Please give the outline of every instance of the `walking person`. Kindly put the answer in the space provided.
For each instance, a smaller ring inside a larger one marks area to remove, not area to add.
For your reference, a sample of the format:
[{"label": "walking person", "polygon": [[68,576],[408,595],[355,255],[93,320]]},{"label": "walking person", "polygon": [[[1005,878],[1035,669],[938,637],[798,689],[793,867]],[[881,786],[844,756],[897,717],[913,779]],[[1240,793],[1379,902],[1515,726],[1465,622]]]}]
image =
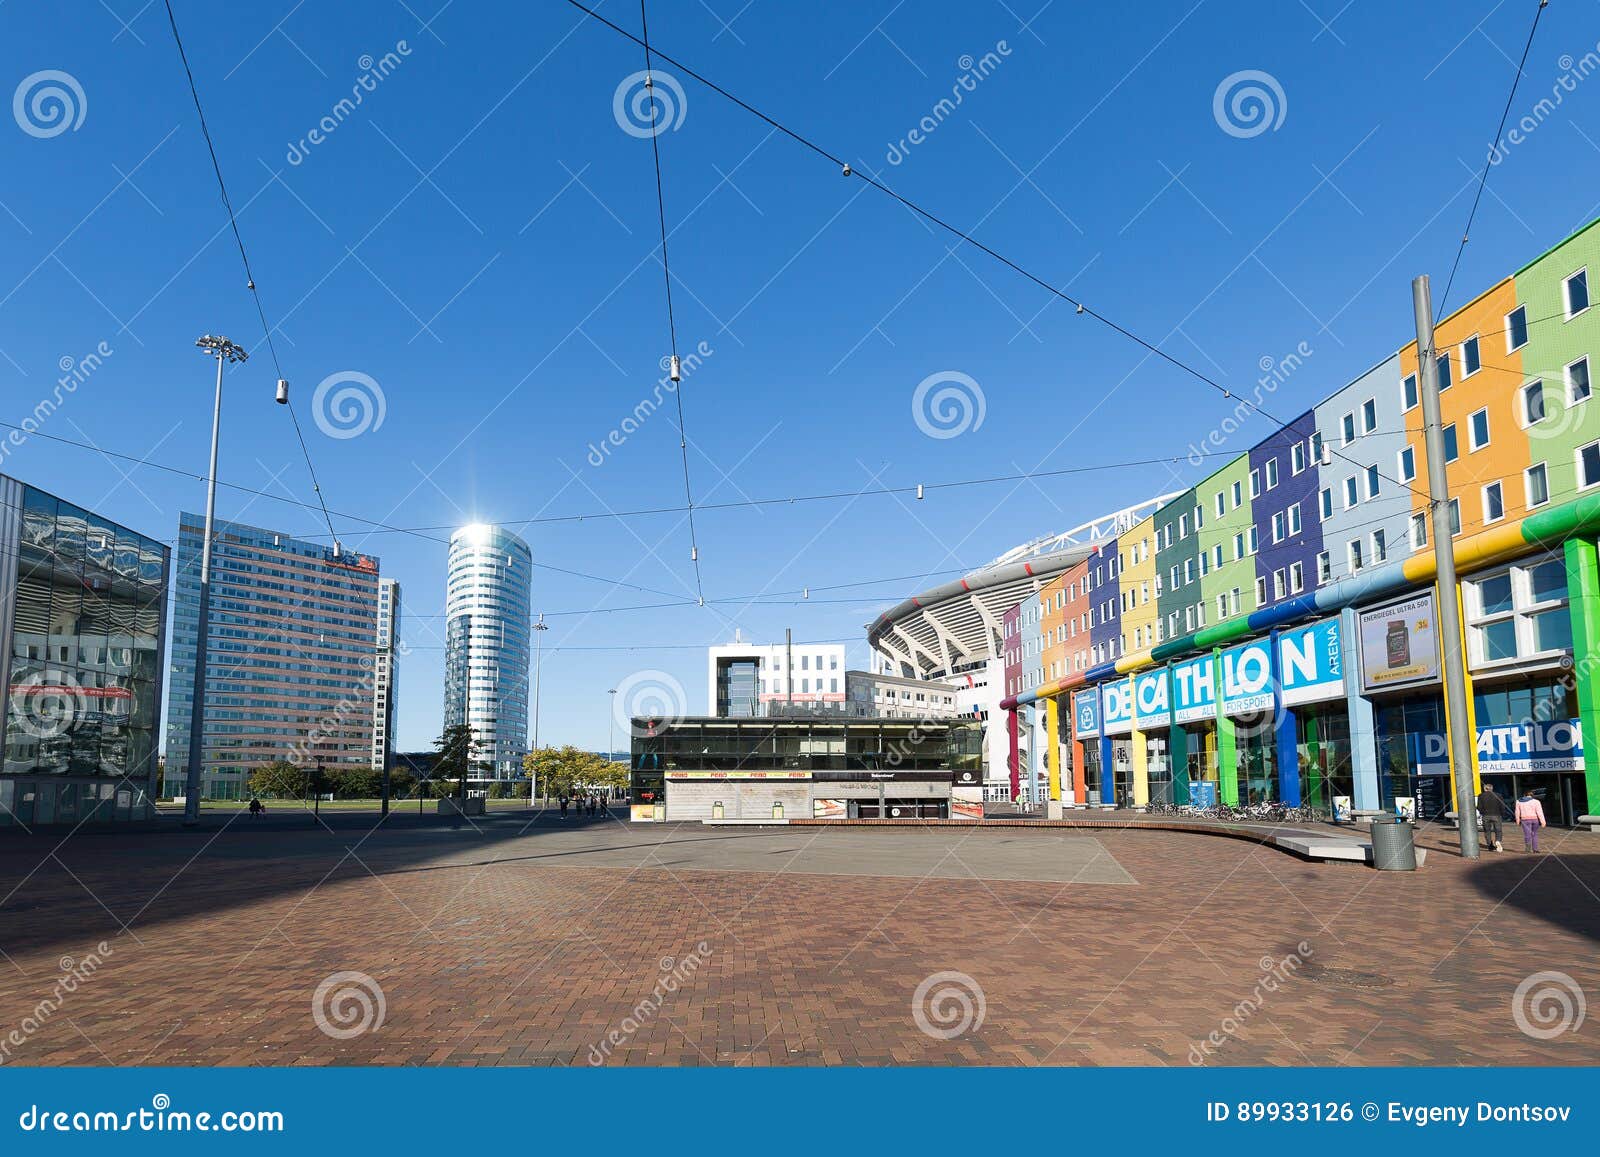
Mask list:
[{"label": "walking person", "polygon": [[1476,801],[1477,808],[1482,819],[1483,832],[1485,841],[1490,843],[1497,852],[1503,851],[1502,836],[1502,822],[1505,817],[1505,805],[1496,792],[1493,786],[1485,783]]},{"label": "walking person", "polygon": [[1546,819],[1541,802],[1533,796],[1530,790],[1525,789],[1520,795],[1515,806],[1515,818],[1522,828],[1526,852],[1538,852],[1538,830],[1546,826]]},{"label": "walking person", "polygon": [[568,799],[564,794],[559,798],[560,815],[563,822],[567,817],[568,803]]}]

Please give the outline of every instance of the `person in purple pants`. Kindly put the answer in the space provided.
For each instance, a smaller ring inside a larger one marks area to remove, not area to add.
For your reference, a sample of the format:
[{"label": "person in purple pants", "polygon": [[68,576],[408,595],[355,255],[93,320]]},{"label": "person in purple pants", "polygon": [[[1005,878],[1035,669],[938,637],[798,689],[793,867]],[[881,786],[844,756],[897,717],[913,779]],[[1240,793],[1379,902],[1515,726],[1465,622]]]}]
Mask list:
[{"label": "person in purple pants", "polygon": [[1540,801],[1532,796],[1530,791],[1524,790],[1520,795],[1515,806],[1515,819],[1521,826],[1524,837],[1525,851],[1538,853],[1538,830],[1546,826],[1546,818]]}]

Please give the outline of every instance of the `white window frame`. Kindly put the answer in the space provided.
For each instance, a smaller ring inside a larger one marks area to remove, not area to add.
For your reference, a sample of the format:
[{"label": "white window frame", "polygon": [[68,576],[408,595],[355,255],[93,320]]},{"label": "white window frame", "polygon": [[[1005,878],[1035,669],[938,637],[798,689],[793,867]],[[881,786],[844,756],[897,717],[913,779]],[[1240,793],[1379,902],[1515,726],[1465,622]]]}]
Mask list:
[{"label": "white window frame", "polygon": [[[1481,489],[1481,500],[1483,511],[1483,521],[1486,525],[1501,521],[1505,518],[1505,503],[1502,483],[1498,480],[1483,485]],[[1491,516],[1490,509],[1490,497],[1491,491],[1495,494],[1500,507],[1500,514]]]},{"label": "white window frame", "polygon": [[[1590,400],[1593,396],[1593,379],[1588,355],[1583,355],[1564,366],[1563,375],[1565,387],[1565,399],[1568,407],[1580,405]],[[1583,398],[1575,398],[1573,394],[1573,387],[1572,368],[1581,363],[1585,364],[1588,388],[1588,392]]]},{"label": "white window frame", "polygon": [[[1524,472],[1525,506],[1530,510],[1539,508],[1546,505],[1550,502],[1549,476],[1547,463],[1543,462],[1531,464]],[[1531,484],[1531,479],[1537,471],[1543,480],[1544,498],[1535,503]]]},{"label": "white window frame", "polygon": [[1346,413],[1341,419],[1341,446],[1349,446],[1355,439],[1356,424],[1354,411]]},{"label": "white window frame", "polygon": [[1425,512],[1412,514],[1408,524],[1408,533],[1412,549],[1417,552],[1427,548],[1428,539],[1429,515]]},{"label": "white window frame", "polygon": [[[1459,346],[1462,370],[1462,381],[1473,376],[1482,369],[1482,350],[1481,335],[1476,333],[1464,339]],[[1478,366],[1474,369],[1468,369],[1468,360],[1466,351],[1469,346],[1473,347],[1477,355]]]},{"label": "white window frame", "polygon": [[1291,475],[1296,476],[1306,470],[1306,450],[1304,444],[1297,442],[1291,448]]},{"label": "white window frame", "polygon": [[1360,573],[1365,568],[1364,547],[1363,539],[1357,539],[1347,542],[1347,566],[1350,574]]},{"label": "white window frame", "polygon": [[[1528,343],[1527,330],[1526,304],[1522,304],[1506,314],[1504,318],[1504,332],[1507,355],[1513,352]],[[1513,345],[1511,320],[1513,316],[1519,312],[1523,314],[1524,342],[1520,345]]]},{"label": "white window frame", "polygon": [[[1402,402],[1402,412],[1408,412],[1420,405],[1420,388],[1418,375],[1414,373],[1402,378],[1401,386]],[[1415,401],[1407,400],[1412,393],[1417,397]]]},{"label": "white window frame", "polygon": [[1351,475],[1344,480],[1343,491],[1343,509],[1348,510],[1354,508],[1359,500],[1359,482],[1357,476]]},{"label": "white window frame", "polygon": [[1582,465],[1584,451],[1593,448],[1600,452],[1600,439],[1576,448],[1574,452],[1575,477],[1579,493],[1600,486],[1600,476],[1589,482],[1585,483],[1582,479],[1583,463]]},{"label": "white window frame", "polygon": [[[1550,416],[1544,393],[1544,379],[1535,378],[1524,383],[1517,392],[1517,409],[1520,428],[1527,429],[1544,421]],[[1531,396],[1538,396],[1541,414],[1537,419],[1530,416],[1528,401]]]},{"label": "white window frame", "polygon": [[1303,519],[1300,503],[1295,503],[1287,508],[1287,536],[1292,537],[1303,532]]},{"label": "white window frame", "polygon": [[[1369,435],[1375,432],[1377,427],[1377,419],[1376,398],[1370,398],[1363,402],[1360,411],[1360,419],[1361,430],[1364,435]],[[1371,422],[1368,421],[1369,411],[1371,416]]]},{"label": "white window frame", "polygon": [[1416,478],[1415,461],[1415,446],[1408,445],[1397,453],[1397,474],[1401,482],[1411,482]]},{"label": "white window frame", "polygon": [[[1474,452],[1488,447],[1492,441],[1492,431],[1488,407],[1484,407],[1470,414],[1468,418],[1469,426],[1469,452]],[[1484,435],[1481,444],[1477,440],[1477,419],[1481,416],[1483,420]]]},{"label": "white window frame", "polygon": [[1363,477],[1363,487],[1366,499],[1370,500],[1378,498],[1381,491],[1381,483],[1379,469],[1375,464],[1367,466]]},{"label": "white window frame", "polygon": [[1288,569],[1289,577],[1289,587],[1291,595],[1304,591],[1304,573],[1303,562],[1296,561],[1291,563]]},{"label": "white window frame", "polygon": [[[1562,302],[1565,320],[1569,321],[1587,311],[1592,302],[1592,292],[1587,283],[1587,266],[1574,271],[1562,279]],[[1571,310],[1570,283],[1581,275],[1584,279],[1586,294],[1590,303],[1575,312]]]}]

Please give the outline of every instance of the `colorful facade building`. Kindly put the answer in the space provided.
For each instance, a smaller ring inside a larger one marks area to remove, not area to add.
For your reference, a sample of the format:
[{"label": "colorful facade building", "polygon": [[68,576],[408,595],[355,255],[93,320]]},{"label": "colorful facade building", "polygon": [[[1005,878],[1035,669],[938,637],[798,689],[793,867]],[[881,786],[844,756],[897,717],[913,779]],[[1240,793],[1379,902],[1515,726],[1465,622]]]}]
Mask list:
[{"label": "colorful facade building", "polygon": [[[1436,590],[1415,341],[1405,346],[1055,577],[1017,613],[1020,664],[1008,671],[1004,708],[1044,723],[1052,798],[1070,806],[1261,801],[1373,811],[1411,805],[1431,816],[1454,806],[1439,656],[1453,644],[1466,657],[1476,785],[1489,781],[1505,796],[1531,788],[1557,823],[1600,811],[1600,754],[1585,758],[1584,737],[1600,735],[1600,410],[1592,398],[1591,362],[1600,357],[1600,314],[1590,308],[1590,266],[1600,275],[1600,228],[1597,221],[1439,321],[1436,337],[1458,589]],[[1464,637],[1440,640],[1436,610],[1440,597],[1458,601]],[[1030,612],[1044,623],[1044,641],[1030,638]],[[1041,646],[1043,663],[1028,661],[1028,645]]]}]

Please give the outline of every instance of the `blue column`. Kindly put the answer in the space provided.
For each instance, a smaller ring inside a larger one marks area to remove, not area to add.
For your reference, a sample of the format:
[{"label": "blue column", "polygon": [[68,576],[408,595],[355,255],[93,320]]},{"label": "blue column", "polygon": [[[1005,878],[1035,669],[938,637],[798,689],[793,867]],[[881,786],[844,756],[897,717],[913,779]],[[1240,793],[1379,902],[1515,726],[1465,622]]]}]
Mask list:
[{"label": "blue column", "polygon": [[1270,652],[1273,694],[1275,760],[1277,765],[1279,802],[1287,807],[1298,807],[1301,803],[1296,717],[1294,710],[1282,703],[1282,674],[1278,630],[1272,630],[1268,640]]},{"label": "blue column", "polygon": [[1112,737],[1105,733],[1105,724],[1102,700],[1101,727],[1102,733],[1099,738],[1101,757],[1101,768],[1099,793],[1101,805],[1115,804],[1115,777],[1113,760],[1114,754]]},{"label": "blue column", "polygon": [[1340,639],[1354,787],[1353,807],[1357,810],[1377,810],[1381,809],[1378,774],[1378,753],[1374,710],[1371,701],[1362,695],[1359,656],[1359,621],[1355,610],[1346,607],[1340,614]]}]

